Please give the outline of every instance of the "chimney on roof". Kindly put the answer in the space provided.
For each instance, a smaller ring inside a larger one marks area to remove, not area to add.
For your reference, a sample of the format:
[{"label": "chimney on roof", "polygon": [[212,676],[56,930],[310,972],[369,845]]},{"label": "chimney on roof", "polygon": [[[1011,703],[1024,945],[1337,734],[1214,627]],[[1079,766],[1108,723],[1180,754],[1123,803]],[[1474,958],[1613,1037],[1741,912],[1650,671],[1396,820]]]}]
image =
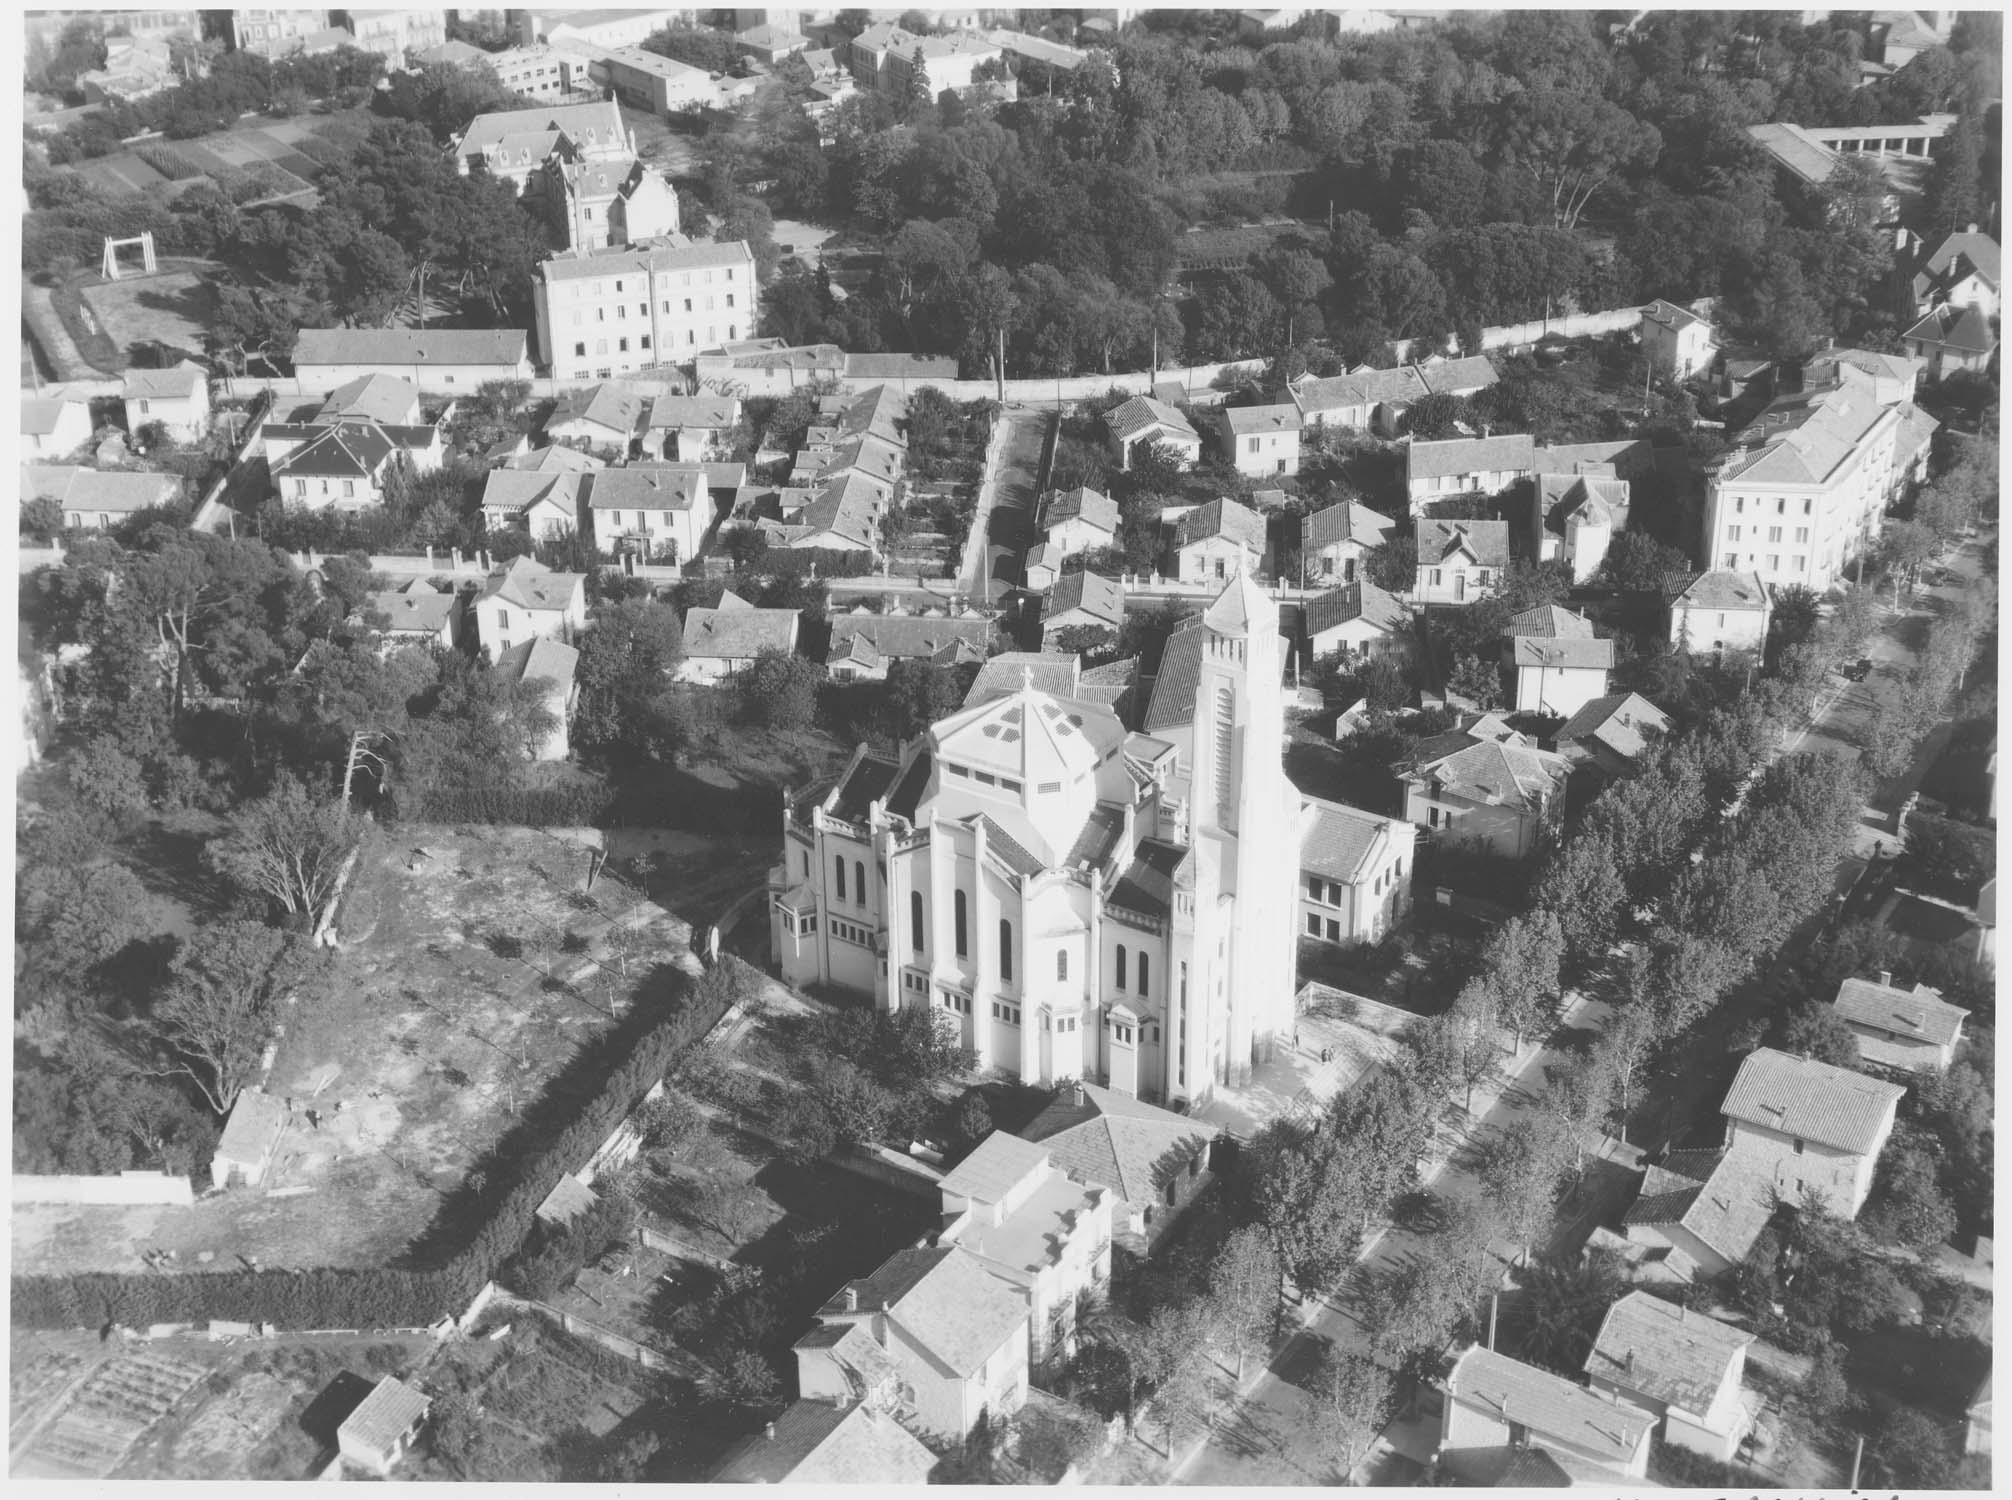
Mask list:
[{"label": "chimney on roof", "polygon": [[1879,982],[1882,987],[1891,987],[1891,982],[1892,978],[1891,971],[1883,970],[1879,972]]},{"label": "chimney on roof", "polygon": [[764,1438],[769,1441],[773,1441],[775,1437],[775,1424],[771,1421],[764,1424]]},{"label": "chimney on roof", "polygon": [[1968,223],[1965,232],[1971,234],[1975,234],[1979,232],[1979,225],[1976,223]]},{"label": "chimney on roof", "polygon": [[849,1285],[844,1289],[845,1307],[848,1312],[857,1311],[859,1301],[858,1290],[855,1285]]},{"label": "chimney on roof", "polygon": [[1631,1374],[1634,1368],[1635,1358],[1633,1348],[1629,1347],[1626,1352],[1624,1367]]}]

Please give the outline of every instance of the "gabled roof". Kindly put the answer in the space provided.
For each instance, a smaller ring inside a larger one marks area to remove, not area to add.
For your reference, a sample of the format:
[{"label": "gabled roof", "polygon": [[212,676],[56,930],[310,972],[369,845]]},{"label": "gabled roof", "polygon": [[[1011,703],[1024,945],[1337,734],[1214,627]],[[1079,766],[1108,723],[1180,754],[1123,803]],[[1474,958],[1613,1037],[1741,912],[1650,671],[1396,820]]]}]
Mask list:
[{"label": "gabled roof", "polygon": [[1610,1306],[1584,1367],[1586,1373],[1695,1416],[1706,1415],[1735,1358],[1757,1336],[1642,1291],[1633,1291]]},{"label": "gabled roof", "polygon": [[1852,1153],[1868,1154],[1876,1147],[1879,1130],[1906,1089],[1847,1069],[1762,1047],[1746,1057],[1720,1110],[1727,1118]]},{"label": "gabled roof", "polygon": [[1006,652],[985,661],[964,699],[964,707],[970,707],[1021,691],[1027,685],[1040,692],[1062,698],[1075,697],[1079,688],[1080,657],[1074,653],[1056,652]]},{"label": "gabled roof", "polygon": [[1291,403],[1225,408],[1222,415],[1227,430],[1232,437],[1238,437],[1300,431],[1302,424],[1300,409]]},{"label": "gabled roof", "polygon": [[713,1478],[720,1483],[902,1485],[923,1483],[937,1462],[935,1454],[884,1411],[858,1401],[840,1404],[805,1398],[792,1403],[765,1430],[740,1442]]},{"label": "gabled roof", "polygon": [[176,503],[182,497],[182,481],[175,473],[102,471],[74,465],[23,465],[23,499],[54,498],[67,510],[110,513],[129,513]]},{"label": "gabled roof", "polygon": [[1266,546],[1266,522],[1259,512],[1232,499],[1222,498],[1198,505],[1181,517],[1176,527],[1175,544],[1179,549],[1213,538],[1222,538],[1233,542],[1255,555],[1262,556]]},{"label": "gabled roof", "polygon": [[401,448],[384,424],[366,420],[347,421],[321,426],[317,434],[272,465],[272,477],[295,476],[369,479]]},{"label": "gabled roof", "polygon": [[315,421],[327,422],[345,418],[364,419],[391,425],[411,423],[418,413],[420,391],[411,382],[379,372],[372,372],[338,386],[325,400],[316,415]]},{"label": "gabled roof", "polygon": [[1651,702],[1631,692],[1599,697],[1587,702],[1560,727],[1553,739],[1560,747],[1582,740],[1595,740],[1619,757],[1633,763],[1648,749],[1648,734],[1668,734],[1669,718]]},{"label": "gabled roof", "polygon": [[[1991,236],[1975,231],[1951,233],[1923,261],[1921,271],[1927,277],[1953,281],[1961,279],[1965,265],[1975,271],[1994,289],[2000,286],[2000,246]],[[1917,288],[1921,287],[1921,278],[1917,277]]]},{"label": "gabled roof", "polygon": [[819,1310],[821,1318],[847,1314],[845,1292],[857,1292],[857,1312],[883,1311],[902,1326],[912,1341],[961,1378],[973,1375],[1010,1339],[1024,1336],[1031,1305],[1026,1291],[964,1248],[953,1244],[936,1248],[898,1251],[870,1276],[848,1284]]},{"label": "gabled roof", "polygon": [[518,366],[527,362],[528,334],[522,330],[444,329],[301,329],[293,357],[296,368],[323,365],[368,364],[431,365],[484,365]]},{"label": "gabled roof", "polygon": [[967,1157],[941,1179],[939,1189],[946,1198],[959,1198],[986,1205],[1001,1205],[1031,1176],[1047,1171],[1051,1154],[1043,1147],[999,1129],[989,1133]]},{"label": "gabled roof", "polygon": [[231,1162],[263,1160],[287,1125],[289,1113],[286,1103],[254,1087],[246,1087],[238,1094],[215,1149],[215,1155]]},{"label": "gabled roof", "polygon": [[1579,637],[1534,638],[1518,636],[1513,639],[1511,650],[1512,664],[1516,667],[1610,671],[1614,664],[1614,642],[1610,639]]},{"label": "gabled roof", "polygon": [[1066,521],[1077,520],[1115,535],[1119,520],[1119,509],[1116,502],[1101,493],[1086,487],[1080,487],[1069,491],[1052,494],[1048,500],[1043,520],[1044,529],[1052,529]]},{"label": "gabled roof", "polygon": [[425,1417],[430,1405],[429,1398],[394,1377],[384,1376],[340,1427],[341,1435],[357,1441],[371,1451],[386,1452],[395,1449],[400,1439]]},{"label": "gabled roof", "polygon": [[569,694],[576,676],[579,652],[569,644],[544,636],[535,636],[502,652],[496,663],[497,669],[513,680],[527,682],[542,680],[552,683],[553,697]]},{"label": "gabled roof", "polygon": [[1446,1383],[1448,1398],[1528,1429],[1534,1441],[1552,1440],[1568,1448],[1621,1464],[1631,1460],[1659,1418],[1639,1408],[1610,1401],[1563,1378],[1477,1345],[1461,1353]]},{"label": "gabled roof", "polygon": [[458,154],[464,157],[475,155],[510,136],[534,132],[558,132],[579,143],[601,147],[622,145],[628,137],[618,107],[612,100],[578,104],[546,105],[480,114],[471,121],[457,144]]},{"label": "gabled roof", "polygon": [[1354,542],[1365,547],[1374,547],[1381,544],[1395,527],[1395,522],[1378,512],[1354,502],[1344,502],[1306,515],[1302,521],[1302,546],[1308,550],[1346,542]]},{"label": "gabled roof", "polygon": [[606,382],[562,395],[546,424],[547,431],[574,422],[596,425],[627,437],[642,429],[650,397],[631,386]]},{"label": "gabled roof", "polygon": [[712,659],[750,659],[766,648],[786,652],[795,648],[800,610],[792,609],[732,608],[723,600],[720,608],[695,607],[687,611],[683,626],[683,649],[687,658]]},{"label": "gabled roof", "polygon": [[704,470],[697,466],[634,466],[604,469],[586,477],[585,483],[589,506],[595,512],[620,509],[671,511],[698,511],[702,517],[710,518],[711,508],[709,488]]},{"label": "gabled roof", "polygon": [[1545,639],[1574,638],[1593,638],[1593,627],[1584,615],[1556,605],[1540,605],[1522,611],[1509,618],[1504,633],[1509,636]]},{"label": "gabled roof", "polygon": [[1487,356],[1476,355],[1442,360],[1428,360],[1420,364],[1419,370],[1429,392],[1436,394],[1464,394],[1487,388],[1497,383],[1499,374]]},{"label": "gabled roof", "polygon": [[40,398],[22,397],[20,431],[25,436],[47,436],[54,433],[67,409],[74,407],[85,414],[88,427],[88,408],[86,403],[65,398]]},{"label": "gabled roof", "polygon": [[167,369],[128,369],[122,377],[121,396],[125,399],[187,399],[195,395],[198,389],[206,385],[208,372],[192,361],[184,360]]},{"label": "gabled roof", "polygon": [[1462,438],[1412,443],[1407,450],[1407,476],[1411,479],[1436,478],[1494,471],[1531,472],[1535,462],[1535,442],[1530,434],[1504,434],[1481,438]]},{"label": "gabled roof", "polygon": [[1943,1001],[1937,992],[1919,984],[1912,992],[1856,977],[1844,980],[1832,1006],[1837,1016],[1846,1022],[1916,1040],[1939,1048],[1955,1043],[1969,1012]]},{"label": "gabled roof", "polygon": [[1386,370],[1371,370],[1318,379],[1308,377],[1289,387],[1293,399],[1301,413],[1315,413],[1382,404],[1409,405],[1431,392],[1420,371],[1409,365]]},{"label": "gabled roof", "polygon": [[382,628],[388,632],[437,635],[449,625],[457,606],[458,596],[432,588],[422,580],[404,588],[371,593],[368,597],[368,610],[388,616],[388,623]]},{"label": "gabled roof", "polygon": [[570,608],[585,582],[585,575],[555,572],[527,556],[520,556],[489,575],[485,581],[481,598],[496,598],[531,610],[562,611]]},{"label": "gabled roof", "polygon": [[491,471],[485,476],[480,505],[486,511],[520,515],[537,503],[549,499],[576,517],[582,474],[569,471],[541,471],[504,468]]},{"label": "gabled roof", "polygon": [[1301,796],[1299,868],[1341,883],[1353,883],[1376,852],[1392,838],[1395,825],[1392,819],[1323,799]]},{"label": "gabled roof", "polygon": [[1393,595],[1365,581],[1358,581],[1340,587],[1306,601],[1304,618],[1307,637],[1311,639],[1332,628],[1358,619],[1375,628],[1386,632],[1402,626],[1406,616],[1405,606]]},{"label": "gabled roof", "polygon": [[1021,1133],[1050,1155],[1055,1165],[1081,1181],[1109,1188],[1131,1205],[1156,1203],[1172,1175],[1186,1172],[1189,1162],[1222,1132],[1220,1128],[1087,1082],[1061,1091]]},{"label": "gabled roof", "polygon": [[648,427],[652,429],[675,429],[720,430],[733,426],[739,417],[740,404],[737,398],[705,395],[695,396],[661,395],[656,397],[649,410]]},{"label": "gabled roof", "polygon": [[1442,520],[1422,517],[1415,524],[1416,552],[1421,566],[1441,565],[1462,552],[1471,557],[1476,567],[1507,568],[1510,558],[1508,523],[1504,521],[1474,520]]},{"label": "gabled roof", "polygon": [[875,661],[890,659],[934,659],[946,651],[961,647],[981,657],[990,639],[990,623],[982,618],[956,619],[944,617],[878,615],[866,613],[834,616],[830,622],[830,643],[827,661],[836,662],[850,659],[863,647]]},{"label": "gabled roof", "polygon": [[1697,576],[1678,598],[1678,604],[1684,607],[1717,611],[1765,611],[1770,607],[1766,588],[1757,573],[1715,570]]},{"label": "gabled roof", "polygon": [[1905,333],[1904,338],[1969,354],[1988,354],[1999,342],[1979,309],[1970,307],[1958,308],[1943,306],[1934,309]]},{"label": "gabled roof", "polygon": [[1095,619],[1106,622],[1114,628],[1122,624],[1124,591],[1118,582],[1085,570],[1060,576],[1050,590],[1042,616],[1045,621],[1068,611],[1080,609]]},{"label": "gabled roof", "polygon": [[828,533],[863,549],[872,548],[876,522],[888,499],[886,489],[865,474],[849,472],[822,484],[798,516],[797,522],[811,536]]},{"label": "gabled roof", "polygon": [[1657,324],[1674,332],[1693,326],[1711,326],[1708,320],[1687,308],[1658,298],[1642,308],[1643,321]]},{"label": "gabled roof", "polygon": [[1570,770],[1562,757],[1523,745],[1494,740],[1482,740],[1414,764],[1407,776],[1422,780],[1443,791],[1489,805],[1505,805],[1535,811],[1562,786]]},{"label": "gabled roof", "polygon": [[511,454],[496,467],[506,471],[566,472],[579,473],[608,467],[604,459],[561,445],[550,445],[545,447]]},{"label": "gabled roof", "polygon": [[1788,123],[1764,123],[1747,126],[1747,133],[1782,166],[1811,186],[1820,186],[1826,183],[1838,160],[1836,153],[1815,139],[1801,126]]},{"label": "gabled roof", "polygon": [[1198,442],[1199,438],[1189,421],[1175,408],[1150,397],[1133,397],[1106,414],[1105,421],[1112,434],[1121,442],[1128,442],[1158,427],[1168,428],[1172,435]]},{"label": "gabled roof", "polygon": [[1592,475],[1543,473],[1537,476],[1539,510],[1548,529],[1563,535],[1566,521],[1574,514],[1580,514],[1589,523],[1620,531],[1630,508],[1632,488],[1627,480]]}]

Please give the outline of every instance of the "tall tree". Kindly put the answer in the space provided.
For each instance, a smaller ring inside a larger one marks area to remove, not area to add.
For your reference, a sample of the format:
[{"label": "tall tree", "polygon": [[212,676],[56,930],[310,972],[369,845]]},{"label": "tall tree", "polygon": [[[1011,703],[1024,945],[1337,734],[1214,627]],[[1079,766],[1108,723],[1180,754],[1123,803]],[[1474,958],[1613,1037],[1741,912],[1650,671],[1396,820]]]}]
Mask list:
[{"label": "tall tree", "polygon": [[269,897],[310,931],[317,925],[334,897],[341,868],[360,838],[360,827],[338,803],[316,794],[289,774],[282,776],[270,793],[244,806],[233,818],[229,833],[206,849],[212,864],[246,890]]},{"label": "tall tree", "polygon": [[191,1079],[218,1115],[228,1114],[242,1089],[254,1080],[273,1024],[272,1006],[277,967],[286,943],[282,934],[259,923],[238,921],[199,930],[173,962],[169,990],[154,1012],[153,1031],[163,1050],[165,1069]]}]

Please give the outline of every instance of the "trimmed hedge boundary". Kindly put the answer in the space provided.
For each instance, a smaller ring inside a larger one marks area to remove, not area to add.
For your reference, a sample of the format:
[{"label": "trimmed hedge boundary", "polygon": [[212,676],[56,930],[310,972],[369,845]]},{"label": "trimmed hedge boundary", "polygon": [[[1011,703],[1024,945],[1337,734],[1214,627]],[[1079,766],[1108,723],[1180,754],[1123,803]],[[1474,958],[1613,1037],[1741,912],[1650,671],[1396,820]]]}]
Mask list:
[{"label": "trimmed hedge boundary", "polygon": [[[483,1189],[472,1188],[472,1172],[410,1254],[417,1260],[439,1257],[433,1266],[163,1275],[155,1272],[17,1276],[12,1281],[9,1312],[16,1328],[95,1328],[220,1319],[270,1323],[284,1329],[418,1327],[457,1315],[520,1250],[533,1226],[535,1211],[564,1175],[588,1159],[686,1049],[698,1042],[759,979],[747,966],[729,955],[686,990],[673,970],[664,996],[641,994],[625,1019],[585,1046],[478,1167]],[[473,1223],[463,1236],[447,1226]]]},{"label": "trimmed hedge boundary", "polygon": [[782,788],[756,783],[717,784],[678,768],[661,768],[646,779],[637,775],[605,784],[575,783],[551,788],[453,789],[417,794],[393,792],[394,812],[403,822],[447,824],[503,824],[536,827],[664,827],[705,834],[744,834],[772,831],[781,824]]}]

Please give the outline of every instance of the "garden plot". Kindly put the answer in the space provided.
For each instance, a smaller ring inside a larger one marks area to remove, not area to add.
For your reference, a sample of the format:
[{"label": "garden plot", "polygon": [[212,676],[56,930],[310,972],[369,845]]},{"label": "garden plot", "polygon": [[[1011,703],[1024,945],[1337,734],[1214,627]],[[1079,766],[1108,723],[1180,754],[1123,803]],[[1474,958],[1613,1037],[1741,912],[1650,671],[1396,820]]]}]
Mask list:
[{"label": "garden plot", "polygon": [[168,1413],[205,1372],[202,1366],[150,1353],[120,1356],[101,1365],[76,1388],[63,1407],[9,1467],[14,1478],[103,1478],[111,1474],[146,1430]]}]

